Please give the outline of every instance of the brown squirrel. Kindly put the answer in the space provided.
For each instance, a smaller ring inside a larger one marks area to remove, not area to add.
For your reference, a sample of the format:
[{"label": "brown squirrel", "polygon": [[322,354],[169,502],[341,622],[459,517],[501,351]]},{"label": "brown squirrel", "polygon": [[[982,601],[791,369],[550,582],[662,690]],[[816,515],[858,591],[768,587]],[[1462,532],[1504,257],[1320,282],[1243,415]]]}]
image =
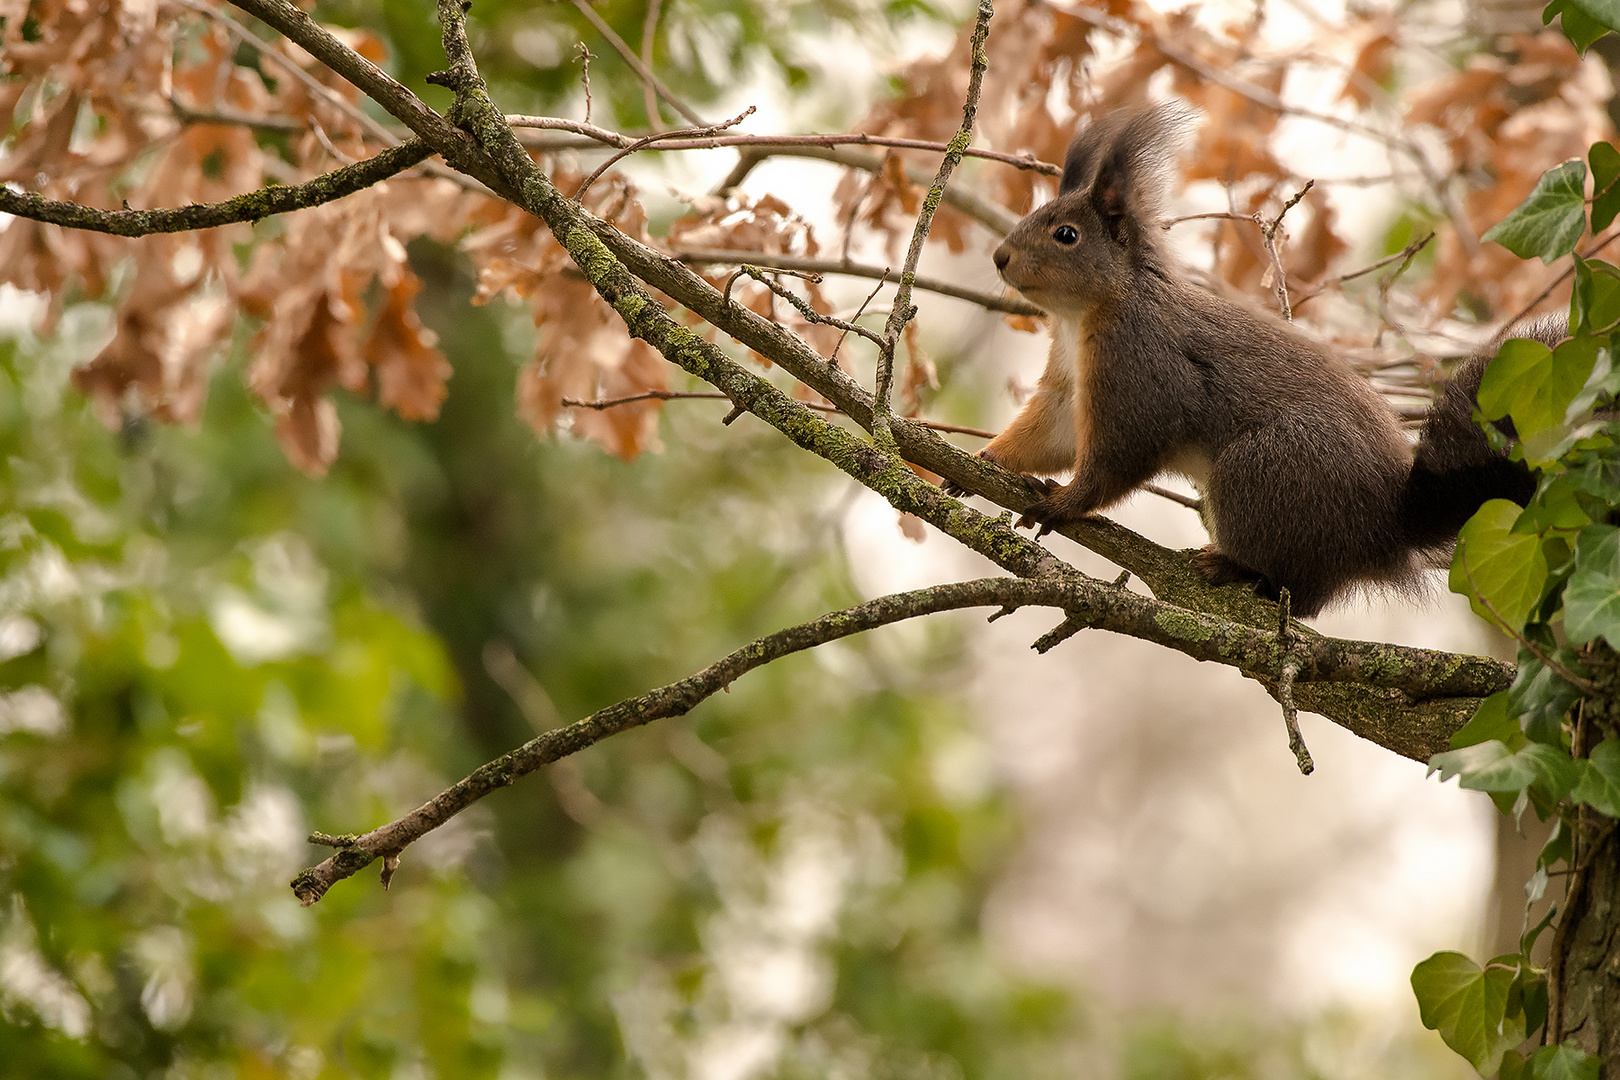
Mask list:
[{"label": "brown squirrel", "polygon": [[[1525,502],[1536,488],[1529,470],[1494,449],[1472,419],[1480,379],[1494,349],[1465,360],[1428,414],[1415,456],[1387,403],[1342,360],[1324,351],[1285,322],[1185,282],[1162,240],[1160,214],[1173,143],[1186,121],[1186,113],[1164,105],[1110,114],[1087,127],[1070,145],[1057,196],[1022,219],[993,255],[1002,279],[1052,316],[1052,350],[1036,390],[1013,421],[980,454],[1046,487],[1047,496],[1025,510],[1019,525],[1040,525],[1040,534],[1115,503],[1159,472],[1181,473],[1197,485],[1213,543],[1197,555],[1197,567],[1211,584],[1246,582],[1273,599],[1286,586],[1295,615],[1310,616],[1360,582],[1409,587],[1422,567],[1434,564],[1469,516],[1489,497]],[[1552,344],[1562,337],[1562,326],[1543,321],[1527,332]],[[1072,468],[1075,475],[1065,486],[1037,478]]]}]

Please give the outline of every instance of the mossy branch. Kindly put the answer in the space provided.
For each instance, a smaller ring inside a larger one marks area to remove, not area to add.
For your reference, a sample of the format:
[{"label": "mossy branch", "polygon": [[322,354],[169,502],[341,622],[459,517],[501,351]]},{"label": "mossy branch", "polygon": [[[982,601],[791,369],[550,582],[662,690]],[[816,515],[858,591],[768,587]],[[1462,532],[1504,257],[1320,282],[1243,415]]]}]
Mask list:
[{"label": "mossy branch", "polygon": [[[316,903],[335,882],[358,872],[380,855],[395,854],[485,796],[550,763],[630,729],[658,719],[682,715],[747,672],[790,654],[889,624],[948,610],[992,606],[1005,611],[1024,606],[1048,606],[1065,611],[1065,629],[1104,629],[1151,641],[1197,659],[1235,666],[1246,673],[1278,670],[1285,658],[1295,669],[1297,682],[1356,683],[1411,698],[1461,699],[1470,703],[1510,685],[1513,669],[1495,660],[1399,646],[1263,631],[1162,603],[1100,581],[994,578],[941,585],[883,597],[758,639],[695,674],[648,693],[614,704],[574,723],[549,731],[483,766],[405,816],[360,836],[315,834],[310,841],[340,848],[334,855],[296,877],[291,886],[304,904]],[[1423,761],[1443,748],[1450,729],[1398,747],[1396,751]]]},{"label": "mossy branch", "polygon": [[48,200],[36,194],[15,192],[0,185],[0,212],[65,227],[127,237],[201,230],[255,220],[331,202],[374,185],[424,161],[435,152],[422,139],[411,139],[371,157],[295,185],[271,186],[217,203],[196,205],[180,208],[141,210],[103,210],[63,201]]}]

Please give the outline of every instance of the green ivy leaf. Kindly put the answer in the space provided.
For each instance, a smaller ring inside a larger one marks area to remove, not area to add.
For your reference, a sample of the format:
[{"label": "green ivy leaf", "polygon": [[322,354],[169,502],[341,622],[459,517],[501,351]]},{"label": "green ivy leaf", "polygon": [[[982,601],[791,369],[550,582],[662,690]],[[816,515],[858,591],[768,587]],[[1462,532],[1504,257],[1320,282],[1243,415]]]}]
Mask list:
[{"label": "green ivy leaf", "polygon": [[1620,0],[1570,0],[1570,5],[1576,7],[1611,31],[1620,30]]},{"label": "green ivy leaf", "polygon": [[1569,793],[1581,777],[1581,768],[1563,749],[1532,741],[1513,753],[1490,763],[1477,770],[1464,773],[1458,783],[1463,788],[1488,792],[1515,792],[1535,785],[1548,803],[1556,803]]},{"label": "green ivy leaf", "polygon": [[1515,1051],[1505,1051],[1500,1067],[1497,1080],[1533,1080],[1533,1076],[1527,1069],[1526,1059]]},{"label": "green ivy leaf", "polygon": [[1509,691],[1509,709],[1519,716],[1521,728],[1531,741],[1561,746],[1563,718],[1580,695],[1580,690],[1525,649],[1520,649],[1518,670]]},{"label": "green ivy leaf", "polygon": [[1574,801],[1588,805],[1608,817],[1620,817],[1620,739],[1608,738],[1599,743],[1591,752],[1584,772],[1572,793]]},{"label": "green ivy leaf", "polygon": [[1522,989],[1522,1007],[1527,1035],[1533,1033],[1543,1026],[1547,1019],[1549,1003],[1548,984],[1545,976],[1531,978],[1525,978]]},{"label": "green ivy leaf", "polygon": [[1593,524],[1582,529],[1577,538],[1575,557],[1576,565],[1564,593],[1565,626],[1569,641],[1576,646],[1585,645],[1600,635],[1612,646],[1620,645],[1620,527]]},{"label": "green ivy leaf", "polygon": [[1484,699],[1474,715],[1451,739],[1449,745],[1453,751],[1493,740],[1508,744],[1522,738],[1522,732],[1517,717],[1509,710],[1508,697],[1506,691],[1493,694]]},{"label": "green ivy leaf", "polygon": [[1544,480],[1540,489],[1532,499],[1518,525],[1521,531],[1577,530],[1591,523],[1591,518],[1578,498],[1579,490],[1566,475]]},{"label": "green ivy leaf", "polygon": [[1523,338],[1510,338],[1502,344],[1497,355],[1490,363],[1482,379],[1477,398],[1480,409],[1486,419],[1497,420],[1507,416],[1522,393],[1532,391],[1550,369],[1552,350],[1542,342]]},{"label": "green ivy leaf", "polygon": [[1522,509],[1508,500],[1490,500],[1465,524],[1460,534],[1449,579],[1450,590],[1468,596],[1476,613],[1494,623],[1505,622],[1513,631],[1522,627],[1540,600],[1549,570],[1539,536],[1512,531]]},{"label": "green ivy leaf", "polygon": [[[1482,414],[1493,420],[1510,415],[1530,465],[1540,467],[1566,451],[1579,434],[1572,425],[1572,407],[1580,397],[1584,408],[1599,391],[1595,386],[1584,399],[1582,394],[1598,367],[1599,352],[1606,352],[1607,340],[1588,337],[1565,340],[1555,349],[1527,339],[1510,339],[1505,342],[1483,376],[1478,398]],[[1612,374],[1606,364],[1601,375]]]},{"label": "green ivy leaf", "polygon": [[1438,1032],[1447,1045],[1467,1059],[1483,1076],[1496,1073],[1506,1052],[1524,1040],[1526,1034],[1523,1015],[1506,1016],[1507,995],[1516,972],[1499,968],[1483,970],[1467,956],[1453,952],[1440,952],[1417,964],[1410,979],[1419,1006],[1423,1026]]},{"label": "green ivy leaf", "polygon": [[[1577,255],[1572,257],[1574,276],[1568,327],[1571,334],[1592,333],[1603,333],[1620,321],[1620,272],[1613,266],[1599,260],[1583,260]],[[1620,183],[1615,190],[1620,192]]]},{"label": "green ivy leaf", "polygon": [[[1573,855],[1572,830],[1563,819],[1559,818],[1555,823],[1542,850],[1538,855],[1537,864],[1538,868],[1549,868],[1561,861],[1566,862],[1570,861]],[[1543,922],[1549,921],[1555,912],[1549,911],[1547,919]],[[1576,784],[1579,791],[1580,784]]]},{"label": "green ivy leaf", "polygon": [[1535,1080],[1599,1080],[1599,1058],[1567,1043],[1559,1046],[1546,1046],[1538,1049],[1529,1061]]},{"label": "green ivy leaf", "polygon": [[1607,142],[1598,142],[1590,147],[1588,157],[1594,184],[1594,200],[1591,211],[1591,228],[1594,235],[1606,229],[1620,211],[1620,183],[1615,183],[1620,177],[1620,151]]},{"label": "green ivy leaf", "polygon": [[1568,483],[1577,490],[1602,501],[1605,506],[1611,508],[1620,504],[1620,457],[1611,454],[1597,453],[1582,461],[1580,465],[1567,471],[1565,477]]},{"label": "green ivy leaf", "polygon": [[1615,359],[1610,339],[1606,333],[1589,338],[1594,347],[1594,359],[1593,366],[1580,390],[1571,402],[1566,412],[1566,422],[1572,425],[1586,425],[1592,418],[1592,411],[1599,401],[1612,396],[1620,386],[1620,372],[1616,371]]},{"label": "green ivy leaf", "polygon": [[1562,31],[1583,57],[1590,45],[1607,33],[1607,28],[1580,9],[1570,0],[1553,0],[1543,11],[1543,21],[1546,25],[1555,17],[1559,17]]},{"label": "green ivy leaf", "polygon": [[1509,748],[1500,740],[1492,739],[1462,748],[1433,755],[1428,764],[1428,776],[1438,772],[1442,782],[1459,775],[1476,773],[1511,755]]},{"label": "green ivy leaf", "polygon": [[1584,186],[1587,171],[1585,163],[1577,159],[1565,162],[1544,173],[1524,202],[1506,217],[1484,233],[1481,239],[1497,242],[1521,258],[1540,257],[1547,265],[1573,251],[1586,226]]}]

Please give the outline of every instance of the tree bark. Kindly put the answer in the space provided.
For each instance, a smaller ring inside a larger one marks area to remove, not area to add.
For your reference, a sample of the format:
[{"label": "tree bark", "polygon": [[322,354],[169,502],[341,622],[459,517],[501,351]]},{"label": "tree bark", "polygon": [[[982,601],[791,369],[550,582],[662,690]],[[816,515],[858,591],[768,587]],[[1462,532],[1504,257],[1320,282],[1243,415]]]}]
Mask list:
[{"label": "tree bark", "polygon": [[1569,903],[1554,941],[1551,980],[1553,996],[1549,1030],[1549,1043],[1572,1039],[1582,1049],[1599,1055],[1601,1077],[1620,1078],[1620,951],[1620,850],[1613,823],[1583,808],[1583,826],[1589,818],[1598,830],[1599,840],[1583,858],[1571,880]]}]

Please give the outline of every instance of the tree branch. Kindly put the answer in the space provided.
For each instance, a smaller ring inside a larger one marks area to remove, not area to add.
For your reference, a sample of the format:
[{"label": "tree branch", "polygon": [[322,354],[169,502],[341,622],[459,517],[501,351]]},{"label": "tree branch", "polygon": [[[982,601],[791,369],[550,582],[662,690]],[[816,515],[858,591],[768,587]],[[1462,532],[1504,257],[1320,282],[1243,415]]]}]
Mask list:
[{"label": "tree branch", "polygon": [[897,290],[883,334],[884,344],[879,350],[875,383],[872,435],[877,444],[886,448],[895,446],[891,425],[891,393],[895,352],[904,328],[916,314],[911,298],[918,263],[934,217],[953,172],[962,159],[962,152],[971,140],[983,78],[987,67],[985,47],[993,11],[991,0],[980,0],[970,48],[971,56],[970,76],[963,107],[961,125],[949,145],[918,214]]},{"label": "tree branch", "polygon": [[420,139],[413,139],[364,160],[295,185],[274,186],[239,195],[223,202],[170,209],[108,211],[16,192],[0,185],[0,212],[66,227],[130,237],[208,229],[234,223],[249,222],[330,202],[371,186],[416,165],[431,156],[434,150]]},{"label": "tree branch", "polygon": [[[1108,629],[1158,643],[1198,659],[1255,669],[1280,669],[1286,662],[1297,680],[1354,681],[1416,695],[1481,697],[1509,686],[1513,668],[1495,660],[1396,646],[1263,631],[1164,604],[1089,578],[1065,581],[994,578],[940,585],[879,598],[755,640],[695,674],[645,694],[606,707],[574,723],[549,731],[484,765],[405,816],[362,835],[312,837],[312,841],[340,848],[333,856],[299,874],[290,885],[305,906],[316,903],[335,882],[358,872],[380,855],[396,854],[481,798],[550,763],[630,729],[658,719],[684,715],[747,672],[795,652],[903,620],[954,609],[994,606],[1003,611],[1034,605],[1062,608],[1067,626]],[[1424,761],[1445,744],[1437,743],[1401,751]]]},{"label": "tree branch", "polygon": [[[951,149],[949,143],[860,133],[789,135],[755,135],[747,134],[696,136],[665,132],[658,150],[685,150],[730,147],[746,147],[763,150],[852,145],[866,145],[944,153]],[[513,128],[567,131],[619,149],[627,148],[638,139],[605,128],[564,118],[510,114],[506,119]],[[1052,176],[1061,176],[1061,167],[1027,155],[1010,154],[981,148],[967,147],[962,154]]]},{"label": "tree branch", "polygon": [[[890,269],[838,260],[788,254],[774,254],[734,249],[684,248],[673,252],[673,258],[692,265],[752,265],[783,270],[827,274],[837,274],[899,284],[902,275]],[[935,278],[913,276],[913,284],[916,288],[976,304],[990,310],[1036,318],[1046,316],[1043,310],[1015,296],[1000,296],[963,287]]]},{"label": "tree branch", "polygon": [[1348,282],[1396,262],[1401,262],[1401,267],[1390,277],[1391,281],[1400,274],[1416,255],[1437,235],[1432,231],[1422,237],[1407,244],[1403,249],[1362,268],[1323,281],[1317,288],[1297,299],[1294,304],[1295,310],[1310,300],[1333,288],[1339,287]]},{"label": "tree branch", "polygon": [[[650,390],[608,399],[587,399],[561,398],[561,404],[567,407],[600,411],[625,405],[647,401],[705,400],[729,400],[728,396],[718,391],[678,391]],[[969,435],[987,439],[994,437],[994,433],[974,427],[937,422],[918,418],[910,418],[912,422],[934,431]],[[1190,500],[1183,496],[1147,485],[1148,489],[1167,498],[1185,505],[1191,503],[1196,510],[1196,500]],[[805,408],[824,413],[839,413],[838,407],[830,403],[802,402]]]},{"label": "tree branch", "polygon": [[738,125],[757,109],[751,104],[741,114],[715,125],[652,134],[633,140],[613,154],[581,182],[574,195],[576,201],[583,202],[584,194],[602,174],[623,158],[639,150],[647,148],[657,143],[691,137],[713,136],[719,132]]}]

